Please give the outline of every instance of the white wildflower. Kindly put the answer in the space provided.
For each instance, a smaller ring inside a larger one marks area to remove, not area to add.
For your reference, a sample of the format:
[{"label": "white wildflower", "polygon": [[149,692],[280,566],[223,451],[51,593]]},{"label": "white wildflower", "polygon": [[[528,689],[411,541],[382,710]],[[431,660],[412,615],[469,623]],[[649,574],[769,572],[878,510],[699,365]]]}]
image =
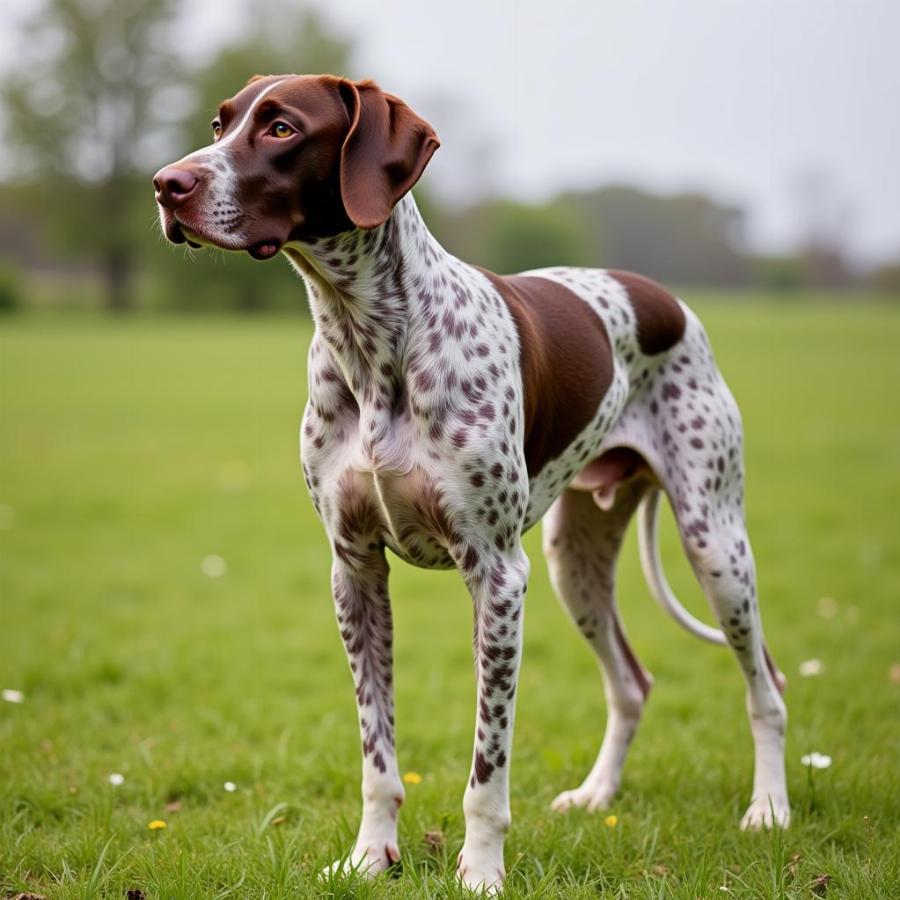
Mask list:
[{"label": "white wildflower", "polygon": [[825,769],[830,767],[832,763],[832,758],[827,755],[821,754],[817,752],[812,752],[801,757],[801,762],[804,766],[819,769]]},{"label": "white wildflower", "polygon": [[814,658],[800,662],[799,669],[799,674],[803,677],[814,677],[820,675],[823,670],[823,666],[820,660]]},{"label": "white wildflower", "polygon": [[204,575],[210,578],[218,578],[224,576],[227,570],[227,565],[225,561],[221,556],[215,554],[211,554],[204,557],[201,563],[201,570]]}]

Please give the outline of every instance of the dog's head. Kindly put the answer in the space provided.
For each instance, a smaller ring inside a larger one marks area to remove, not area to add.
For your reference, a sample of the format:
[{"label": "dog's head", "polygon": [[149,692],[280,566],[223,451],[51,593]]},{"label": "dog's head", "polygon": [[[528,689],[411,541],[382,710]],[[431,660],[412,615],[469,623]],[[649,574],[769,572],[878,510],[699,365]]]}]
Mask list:
[{"label": "dog's head", "polygon": [[398,98],[384,92],[371,81],[355,82],[331,76],[285,76],[256,76],[234,97],[223,102],[213,123],[214,143],[158,171],[153,180],[162,227],[168,239],[176,243],[209,244],[228,250],[246,251],[259,260],[276,255],[285,243],[332,236],[356,228],[372,228],[386,221],[394,205],[416,182],[439,144],[433,129]]}]

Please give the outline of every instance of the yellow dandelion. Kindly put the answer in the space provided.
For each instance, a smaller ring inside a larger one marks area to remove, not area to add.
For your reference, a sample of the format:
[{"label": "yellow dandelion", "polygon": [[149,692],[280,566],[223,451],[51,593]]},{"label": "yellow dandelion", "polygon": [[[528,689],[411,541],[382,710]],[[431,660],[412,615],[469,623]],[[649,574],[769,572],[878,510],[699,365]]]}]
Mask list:
[{"label": "yellow dandelion", "polygon": [[609,815],[604,819],[604,823],[607,827],[612,828],[616,827],[618,823],[618,819],[616,815]]},{"label": "yellow dandelion", "polygon": [[403,781],[408,784],[412,784],[414,785],[421,784],[422,780],[422,776],[419,773],[410,771],[404,774],[403,777]]},{"label": "yellow dandelion", "polygon": [[147,827],[151,830],[158,830],[167,828],[167,823],[165,821],[157,819],[149,822]]}]

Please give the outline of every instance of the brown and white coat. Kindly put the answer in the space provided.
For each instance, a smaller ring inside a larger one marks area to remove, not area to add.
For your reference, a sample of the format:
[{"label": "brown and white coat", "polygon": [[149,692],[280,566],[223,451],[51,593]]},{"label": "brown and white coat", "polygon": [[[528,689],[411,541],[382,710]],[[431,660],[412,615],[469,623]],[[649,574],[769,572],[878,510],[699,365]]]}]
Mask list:
[{"label": "brown and white coat", "polygon": [[[503,839],[509,824],[509,764],[529,562],[521,547],[522,534],[543,518],[544,547],[556,591],[603,666],[608,705],[607,727],[597,762],[582,784],[556,798],[555,808],[606,806],[619,786],[624,759],[652,682],[625,638],[614,600],[615,562],[626,525],[640,504],[643,560],[652,591],[683,625],[710,641],[731,644],[745,675],[756,756],[754,787],[744,826],[787,824],[789,811],[782,763],[786,713],[780,695],[782,679],[763,646],[751,550],[744,525],[741,420],[698,320],[688,308],[652,281],[629,273],[597,269],[552,268],[504,278],[466,264],[445,251],[428,231],[409,192],[438,145],[432,129],[408,107],[370,82],[355,83],[329,76],[279,76],[253,80],[221,110],[215,143],[158,172],[156,183],[163,227],[170,239],[245,251],[262,260],[283,252],[306,282],[316,328],[309,354],[309,397],[301,429],[303,471],[333,549],[332,584],[337,618],[354,678],[363,750],[363,813],[356,845],[341,865],[376,874],[398,859],[397,816],[404,794],[394,746],[392,630],[386,549],[415,566],[458,569],[474,598],[477,705],[472,767],[465,795],[466,834],[458,874],[469,887],[496,889],[504,878]],[[659,490],[669,497],[686,551],[723,631],[701,626],[680,607],[665,583],[654,544]]]}]

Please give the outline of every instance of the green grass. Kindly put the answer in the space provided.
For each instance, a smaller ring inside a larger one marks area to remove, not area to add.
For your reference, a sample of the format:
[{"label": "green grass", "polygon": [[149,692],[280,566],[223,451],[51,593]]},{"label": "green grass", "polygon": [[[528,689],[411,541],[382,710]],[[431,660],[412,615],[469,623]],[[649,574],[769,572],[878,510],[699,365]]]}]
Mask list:
[{"label": "green grass", "polygon": [[[0,687],[24,690],[24,704],[0,703],[0,897],[28,889],[55,898],[121,897],[139,887],[148,898],[239,897],[456,897],[452,866],[463,835],[461,799],[470,760],[474,708],[470,601],[456,576],[393,565],[397,642],[397,718],[401,770],[422,773],[422,784],[409,786],[401,819],[402,875],[366,883],[318,883],[315,872],[350,847],[358,813],[359,754],[351,682],[328,598],[328,549],[301,481],[296,450],[309,326],[302,318],[114,320],[33,316],[0,323],[0,505],[0,565]],[[786,834],[741,834],[737,822],[749,798],[752,759],[738,667],[724,649],[699,644],[663,616],[642,584],[632,536],[624,552],[620,591],[625,623],[656,684],[626,770],[615,828],[579,811],[560,818],[547,808],[552,796],[582,779],[597,749],[605,716],[596,665],[550,594],[536,531],[526,541],[533,565],[512,775],[513,822],[506,849],[510,897],[812,897],[816,878],[828,874],[828,897],[897,897],[900,889],[900,687],[888,675],[899,659],[900,528],[900,307],[862,303],[781,304],[760,300],[699,304],[723,369],[743,409],[748,433],[748,505],[769,644],[789,679],[788,773],[795,820]],[[690,608],[709,616],[666,522],[664,549],[670,579]],[[811,777],[798,760],[811,749],[832,755],[833,766]],[[210,553],[226,559],[227,575],[213,580],[201,574],[200,560]],[[820,678],[799,678],[797,664],[813,656],[825,664]],[[444,845],[429,850],[424,832],[441,831]],[[836,600],[834,617],[820,615],[822,597]],[[126,776],[118,789],[107,783],[111,771]]]}]

